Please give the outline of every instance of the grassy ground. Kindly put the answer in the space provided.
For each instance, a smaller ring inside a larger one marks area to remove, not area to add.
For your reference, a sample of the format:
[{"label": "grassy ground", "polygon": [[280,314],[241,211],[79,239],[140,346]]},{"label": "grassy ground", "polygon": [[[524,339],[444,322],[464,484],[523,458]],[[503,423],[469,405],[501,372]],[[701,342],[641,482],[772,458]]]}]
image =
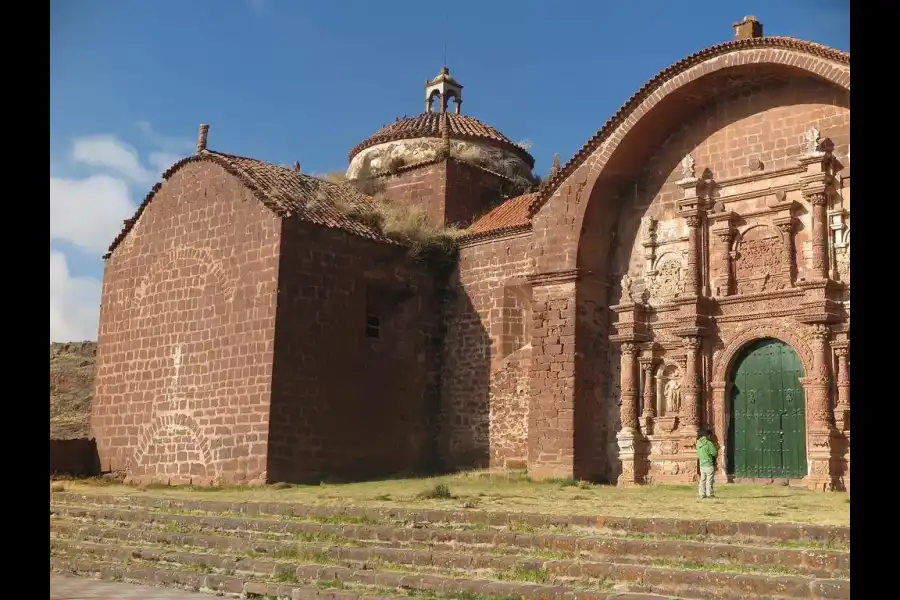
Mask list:
[{"label": "grassy ground", "polygon": [[847,493],[818,493],[796,488],[771,485],[725,484],[716,486],[717,500],[698,501],[696,486],[645,486],[637,488],[621,488],[567,481],[555,482],[532,482],[522,473],[493,473],[484,471],[422,479],[403,479],[361,483],[294,486],[280,484],[262,487],[223,486],[219,487],[157,486],[138,487],[98,480],[65,481],[52,484],[52,490],[88,493],[131,494],[232,501],[291,502],[309,504],[396,506],[451,509],[464,508],[499,511],[568,514],[771,522],[789,522],[828,525],[850,525],[850,501]]}]

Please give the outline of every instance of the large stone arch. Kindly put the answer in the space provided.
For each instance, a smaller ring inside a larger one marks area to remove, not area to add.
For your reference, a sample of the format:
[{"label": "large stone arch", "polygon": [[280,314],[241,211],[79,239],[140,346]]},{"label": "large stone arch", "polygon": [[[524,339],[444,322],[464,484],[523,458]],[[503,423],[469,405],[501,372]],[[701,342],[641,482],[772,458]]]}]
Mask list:
[{"label": "large stone arch", "polygon": [[672,126],[702,103],[718,93],[719,85],[731,80],[777,74],[783,75],[812,76],[849,92],[850,88],[849,54],[812,43],[784,38],[758,38],[724,44],[704,50],[673,65],[648,82],[597,132],[555,176],[548,180],[532,205],[534,244],[539,253],[535,258],[536,272],[558,272],[576,269],[597,271],[585,254],[606,249],[582,245],[583,232],[592,224],[585,222],[588,211],[610,215],[616,214],[617,186],[633,177],[635,169],[665,137]]},{"label": "large stone arch", "polygon": [[806,374],[813,372],[813,360],[812,351],[804,338],[790,328],[775,324],[762,324],[744,328],[728,340],[723,350],[714,358],[713,371],[713,385],[724,384],[736,358],[746,345],[760,339],[771,338],[776,339],[789,345],[799,356]]},{"label": "large stone arch", "polygon": [[[720,98],[734,97],[737,91],[785,81],[813,80],[840,98],[841,106],[849,108],[849,54],[815,44],[782,38],[759,38],[725,43],[688,57],[659,74],[642,88],[543,187],[530,208],[533,230],[531,262],[534,266],[533,285],[536,315],[531,382],[532,394],[529,423],[530,469],[535,477],[576,477],[604,481],[615,481],[620,470],[616,437],[619,425],[618,380],[611,365],[618,364],[618,349],[612,342],[612,306],[620,300],[620,267],[616,266],[617,247],[632,247],[639,231],[635,223],[624,225],[623,210],[632,210],[645,165],[676,128]],[[800,352],[809,369],[809,350]]]}]

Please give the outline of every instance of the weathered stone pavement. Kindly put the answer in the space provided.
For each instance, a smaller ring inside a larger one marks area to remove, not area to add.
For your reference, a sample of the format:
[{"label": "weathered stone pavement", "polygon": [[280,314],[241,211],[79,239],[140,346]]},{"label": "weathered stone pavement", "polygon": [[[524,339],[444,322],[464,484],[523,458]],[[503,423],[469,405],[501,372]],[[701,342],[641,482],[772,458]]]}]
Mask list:
[{"label": "weathered stone pavement", "polygon": [[201,598],[209,598],[209,595],[198,592],[191,592],[168,588],[143,586],[126,583],[103,581],[85,578],[50,574],[50,600],[197,600]]}]

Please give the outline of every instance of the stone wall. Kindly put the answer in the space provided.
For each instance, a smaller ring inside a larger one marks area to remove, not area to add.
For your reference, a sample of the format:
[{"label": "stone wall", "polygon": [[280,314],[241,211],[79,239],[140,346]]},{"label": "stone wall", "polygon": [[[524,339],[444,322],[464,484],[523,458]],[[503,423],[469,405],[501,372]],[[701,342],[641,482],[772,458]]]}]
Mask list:
[{"label": "stone wall", "polygon": [[286,220],[282,245],[268,468],[270,481],[315,482],[325,478],[355,479],[421,471],[434,466],[434,448],[439,378],[440,324],[439,283],[424,264],[410,259],[405,248],[370,241],[336,230],[312,226],[298,220]]},{"label": "stone wall", "polygon": [[465,226],[497,204],[503,197],[504,186],[508,186],[509,182],[495,173],[455,159],[448,159],[441,162],[408,168],[391,175],[380,176],[377,181],[386,196],[397,203],[422,210],[433,223],[441,225]]},{"label": "stone wall", "polygon": [[459,268],[452,278],[446,307],[441,407],[442,411],[441,455],[449,468],[468,468],[492,466],[522,466],[527,458],[527,430],[530,362],[531,358],[530,320],[531,290],[525,276],[529,271],[528,254],[531,237],[526,234],[485,242],[465,245],[460,251]]},{"label": "stone wall", "polygon": [[238,181],[212,162],[193,162],[179,169],[157,192],[131,232],[107,260],[103,285],[92,426],[103,470],[128,470],[134,478],[178,482],[202,482],[220,478],[234,482],[265,481],[278,268],[280,222]]}]

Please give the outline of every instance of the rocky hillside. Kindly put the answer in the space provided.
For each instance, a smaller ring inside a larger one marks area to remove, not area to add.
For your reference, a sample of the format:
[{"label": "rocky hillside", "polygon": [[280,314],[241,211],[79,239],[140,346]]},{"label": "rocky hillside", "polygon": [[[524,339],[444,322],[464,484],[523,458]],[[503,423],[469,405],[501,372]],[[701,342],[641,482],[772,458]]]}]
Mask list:
[{"label": "rocky hillside", "polygon": [[50,343],[50,438],[69,439],[83,437],[90,437],[90,418],[96,350],[96,342],[75,342],[71,343]]}]

